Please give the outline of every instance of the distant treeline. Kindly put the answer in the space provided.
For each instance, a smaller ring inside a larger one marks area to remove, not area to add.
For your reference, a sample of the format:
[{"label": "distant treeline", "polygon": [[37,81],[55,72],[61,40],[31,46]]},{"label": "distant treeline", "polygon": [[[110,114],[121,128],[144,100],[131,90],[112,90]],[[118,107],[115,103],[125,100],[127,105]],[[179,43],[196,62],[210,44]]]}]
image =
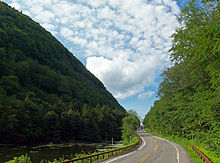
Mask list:
[{"label": "distant treeline", "polygon": [[206,147],[215,152],[220,153],[220,27],[220,6],[218,1],[214,0],[215,1],[204,1],[200,6],[196,5],[194,1],[190,1],[189,5],[185,7],[179,17],[180,26],[172,36],[173,40],[173,44],[171,50],[171,59],[174,64],[172,67],[165,70],[162,75],[163,81],[160,85],[158,93],[159,100],[155,101],[154,105],[146,116],[143,123],[149,131],[160,132],[165,135],[175,135],[190,138],[192,135],[206,145]]},{"label": "distant treeline", "polygon": [[94,141],[109,140],[113,136],[115,140],[121,137],[121,122],[126,113],[123,107],[120,106],[116,100],[106,89],[103,84],[82,65],[67,49],[48,32],[37,23],[33,21],[28,17],[10,7],[5,2],[0,2],[0,143],[17,144],[34,144],[65,141]]}]

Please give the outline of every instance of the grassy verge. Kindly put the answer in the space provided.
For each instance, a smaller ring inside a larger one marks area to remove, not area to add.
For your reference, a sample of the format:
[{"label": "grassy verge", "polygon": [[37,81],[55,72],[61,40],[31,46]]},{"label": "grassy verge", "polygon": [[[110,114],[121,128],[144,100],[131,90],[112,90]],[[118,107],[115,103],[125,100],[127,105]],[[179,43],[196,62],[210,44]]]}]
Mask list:
[{"label": "grassy verge", "polygon": [[[182,146],[187,150],[190,157],[192,161],[192,163],[203,163],[203,162],[198,154],[191,148],[190,144],[192,144],[192,140],[189,140],[185,138],[178,137],[173,135],[169,136],[168,135],[164,135],[154,132],[148,132],[147,130],[147,132],[152,134],[153,135],[164,138],[181,145]],[[195,139],[194,138],[193,145],[195,146],[209,158],[210,158],[213,163],[218,163],[220,162],[220,158],[214,153],[206,149],[204,144],[202,144],[199,140]]]}]

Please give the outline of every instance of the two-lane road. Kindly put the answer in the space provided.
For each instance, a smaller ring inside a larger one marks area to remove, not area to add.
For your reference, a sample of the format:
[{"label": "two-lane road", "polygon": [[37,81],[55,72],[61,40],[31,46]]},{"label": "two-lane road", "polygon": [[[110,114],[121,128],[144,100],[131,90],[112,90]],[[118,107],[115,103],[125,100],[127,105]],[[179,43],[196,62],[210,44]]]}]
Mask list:
[{"label": "two-lane road", "polygon": [[139,148],[132,152],[103,161],[106,163],[191,163],[190,157],[185,149],[179,145],[164,139],[153,136],[147,133],[143,130],[139,130],[138,132],[142,140],[142,143]]}]

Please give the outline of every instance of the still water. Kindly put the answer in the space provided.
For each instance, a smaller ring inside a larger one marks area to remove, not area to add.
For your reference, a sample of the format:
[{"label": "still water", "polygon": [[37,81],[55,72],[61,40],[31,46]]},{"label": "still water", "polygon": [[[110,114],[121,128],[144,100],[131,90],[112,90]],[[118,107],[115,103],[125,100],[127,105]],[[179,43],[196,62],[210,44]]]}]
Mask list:
[{"label": "still water", "polygon": [[[27,154],[31,157],[31,161],[34,163],[38,163],[42,160],[45,159],[49,161],[53,161],[55,159],[60,159],[58,158],[63,157],[66,159],[72,159],[76,153],[84,153],[86,154],[95,152],[97,148],[97,144],[84,145],[80,144],[68,144],[70,143],[66,144],[48,145],[43,146],[33,147],[0,147],[0,163],[2,163],[8,161],[12,159],[16,156],[16,157]],[[101,146],[103,145],[99,145],[99,147]]]}]

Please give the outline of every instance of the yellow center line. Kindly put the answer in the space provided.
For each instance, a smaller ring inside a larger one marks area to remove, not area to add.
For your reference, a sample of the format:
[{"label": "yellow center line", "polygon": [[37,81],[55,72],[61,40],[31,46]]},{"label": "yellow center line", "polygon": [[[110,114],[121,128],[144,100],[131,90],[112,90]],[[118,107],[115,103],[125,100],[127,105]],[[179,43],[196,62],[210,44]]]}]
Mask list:
[{"label": "yellow center line", "polygon": [[151,138],[156,145],[153,151],[138,161],[137,163],[141,163],[149,157],[156,151],[157,151],[159,145],[158,145],[157,141],[152,138]]}]

